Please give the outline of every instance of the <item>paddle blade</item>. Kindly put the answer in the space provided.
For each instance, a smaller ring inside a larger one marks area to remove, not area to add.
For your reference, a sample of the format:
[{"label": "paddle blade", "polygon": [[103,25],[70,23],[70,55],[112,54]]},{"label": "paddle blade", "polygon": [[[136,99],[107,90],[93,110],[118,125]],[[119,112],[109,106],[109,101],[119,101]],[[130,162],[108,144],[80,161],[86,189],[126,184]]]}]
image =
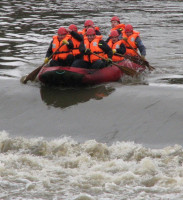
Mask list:
[{"label": "paddle blade", "polygon": [[120,65],[113,62],[113,66],[114,65],[118,67],[126,74],[132,77],[136,76],[137,75],[139,74],[133,69],[123,66]]},{"label": "paddle blade", "polygon": [[127,59],[131,60],[133,62],[146,67],[151,71],[153,71],[155,68],[151,66],[150,65],[148,61],[138,56],[139,57],[135,56],[125,55],[124,57]]},{"label": "paddle blade", "polygon": [[29,74],[26,76],[24,76],[20,79],[21,83],[26,84],[27,82],[27,81],[31,80],[29,81],[34,81],[36,77],[40,71],[41,69],[44,65],[41,65],[41,66],[37,68]]}]

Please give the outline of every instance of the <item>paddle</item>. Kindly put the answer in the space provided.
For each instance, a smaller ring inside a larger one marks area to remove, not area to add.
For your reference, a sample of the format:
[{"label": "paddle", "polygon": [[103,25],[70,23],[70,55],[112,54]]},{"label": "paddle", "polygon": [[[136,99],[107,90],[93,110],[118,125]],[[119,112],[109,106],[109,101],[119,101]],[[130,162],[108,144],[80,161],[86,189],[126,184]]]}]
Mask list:
[{"label": "paddle", "polygon": [[[42,68],[44,66],[45,66],[46,63],[44,62],[43,64],[34,70],[29,74],[25,76],[24,76],[19,80],[23,83],[26,84],[27,82],[27,81],[31,80],[29,81],[34,81],[36,77]],[[56,55],[57,51],[65,44],[62,43],[56,50],[56,51],[51,54],[52,55],[48,57],[48,60],[50,60],[55,53]]]},{"label": "paddle", "polygon": [[142,62],[134,56],[127,55],[116,53],[114,54],[117,55],[121,57],[123,57],[130,60],[135,63],[141,65],[145,66],[146,65],[142,64]]},{"label": "paddle", "polygon": [[131,48],[135,51],[133,52],[136,52],[140,59],[143,63],[143,65],[147,66],[150,71],[154,70],[155,68],[151,66],[150,66],[149,62],[142,57],[132,46],[129,42],[125,40],[126,42],[130,47]]},{"label": "paddle", "polygon": [[[130,68],[123,66],[120,65],[114,62],[112,62],[112,64],[118,67],[126,74],[133,77],[134,76],[138,74],[136,71]],[[91,52],[93,55],[97,56],[102,59],[107,61],[107,59],[95,53]]]}]

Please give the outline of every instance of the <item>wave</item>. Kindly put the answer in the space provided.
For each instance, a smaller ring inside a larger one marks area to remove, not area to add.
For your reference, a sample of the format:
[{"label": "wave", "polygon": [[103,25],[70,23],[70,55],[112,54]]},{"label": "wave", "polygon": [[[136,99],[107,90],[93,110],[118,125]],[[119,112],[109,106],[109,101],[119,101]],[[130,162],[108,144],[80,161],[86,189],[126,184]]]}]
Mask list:
[{"label": "wave", "polygon": [[183,159],[183,149],[181,145],[168,146],[162,149],[153,149],[144,147],[143,145],[132,142],[127,142],[119,141],[109,146],[103,143],[99,143],[94,140],[89,140],[83,143],[78,142],[69,137],[58,138],[49,141],[42,138],[9,137],[7,132],[1,130],[0,137],[0,199],[63,199],[72,200],[119,199],[177,199],[183,197],[183,193],[182,189],[183,183],[183,169],[182,165]]}]

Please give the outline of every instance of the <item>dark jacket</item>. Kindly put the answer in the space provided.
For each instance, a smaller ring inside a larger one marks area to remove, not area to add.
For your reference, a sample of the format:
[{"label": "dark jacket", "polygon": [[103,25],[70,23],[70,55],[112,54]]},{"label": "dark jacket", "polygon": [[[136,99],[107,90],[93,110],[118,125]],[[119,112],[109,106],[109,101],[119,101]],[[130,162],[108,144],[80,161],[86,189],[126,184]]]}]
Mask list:
[{"label": "dark jacket", "polygon": [[146,56],[146,49],[140,37],[137,37],[135,41],[136,44],[142,56]]},{"label": "dark jacket", "polygon": [[122,43],[119,48],[116,49],[116,53],[122,54],[122,55],[126,53],[126,46]]},{"label": "dark jacket", "polygon": [[83,42],[83,35],[78,33],[74,31],[71,31],[70,33],[72,37],[81,42],[82,40]]}]

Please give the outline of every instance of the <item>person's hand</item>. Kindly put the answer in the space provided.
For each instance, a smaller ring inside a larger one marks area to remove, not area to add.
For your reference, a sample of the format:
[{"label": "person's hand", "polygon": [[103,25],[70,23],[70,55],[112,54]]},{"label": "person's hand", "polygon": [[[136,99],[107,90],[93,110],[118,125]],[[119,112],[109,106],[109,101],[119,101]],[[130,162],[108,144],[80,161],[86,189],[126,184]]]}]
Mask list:
[{"label": "person's hand", "polygon": [[128,38],[126,37],[121,38],[125,41],[127,41]]},{"label": "person's hand", "polygon": [[68,45],[70,43],[66,40],[64,40],[63,39],[62,44],[64,44]]},{"label": "person's hand", "polygon": [[113,54],[117,53],[116,52],[116,49],[112,49]]},{"label": "person's hand", "polygon": [[112,59],[108,58],[107,61],[108,66],[109,65],[112,64]]},{"label": "person's hand", "polygon": [[44,60],[44,62],[46,65],[49,61],[49,58],[47,56]]},{"label": "person's hand", "polygon": [[91,54],[91,50],[87,48],[85,51],[86,56],[87,55],[90,55]]}]

